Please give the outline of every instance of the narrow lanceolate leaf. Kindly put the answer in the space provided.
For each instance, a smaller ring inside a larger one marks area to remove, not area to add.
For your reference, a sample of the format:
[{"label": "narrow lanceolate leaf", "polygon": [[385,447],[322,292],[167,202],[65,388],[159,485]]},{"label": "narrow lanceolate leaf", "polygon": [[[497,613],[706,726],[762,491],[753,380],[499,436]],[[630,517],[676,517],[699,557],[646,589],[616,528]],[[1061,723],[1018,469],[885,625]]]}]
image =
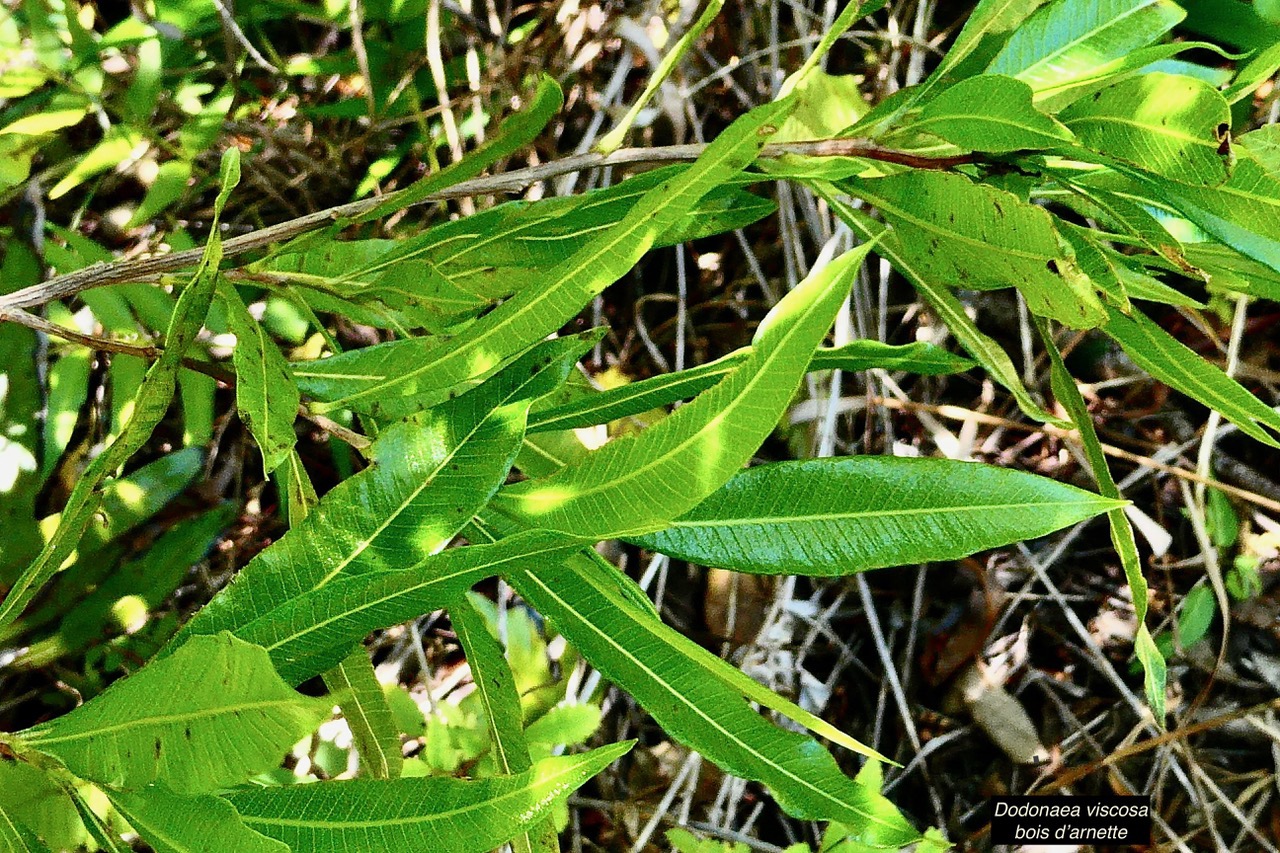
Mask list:
[{"label": "narrow lanceolate leaf", "polygon": [[1227,181],[1226,135],[1230,127],[1230,108],[1223,96],[1208,83],[1187,76],[1153,72],[1123,80],[1071,105],[1059,117],[1076,135],[1082,146],[1106,158],[1170,179],[1194,185],[1217,186]]},{"label": "narrow lanceolate leaf", "polygon": [[809,737],[774,726],[751,707],[739,692],[679,652],[683,638],[621,592],[619,583],[587,558],[563,561],[509,578],[522,595],[550,620],[601,672],[635,697],[673,737],[706,756],[728,772],[764,783],[787,812],[801,819],[837,820],[857,827],[858,837],[870,843],[906,845],[920,837],[900,814],[885,814],[868,799],[868,793],[843,774],[831,756]]},{"label": "narrow lanceolate leaf", "polygon": [[848,179],[847,190],[875,205],[893,228],[900,251],[932,280],[960,287],[981,288],[1017,287],[1033,311],[1077,328],[1091,328],[1104,320],[1100,301],[1056,234],[1050,215],[1044,208],[1027,203],[1010,193],[986,185],[976,184],[958,174],[915,171],[877,179]]},{"label": "narrow lanceolate leaf", "polygon": [[287,750],[328,715],[329,702],[302,697],[280,680],[264,650],[225,634],[195,638],[166,659],[155,661],[64,716],[26,731],[21,737],[28,747],[58,757],[73,773],[91,782],[135,790],[156,782],[182,794],[206,793],[233,785],[277,765]]},{"label": "narrow lanceolate leaf", "polygon": [[[693,368],[632,383],[550,408],[530,413],[529,432],[576,428],[609,422],[692,397],[711,387],[743,364],[750,354],[750,348],[744,348],[713,362]],[[865,338],[837,348],[820,348],[810,360],[809,371],[830,370],[857,371],[876,369],[913,372],[923,375],[944,375],[966,371],[974,366],[973,361],[926,342],[901,345],[891,345]]]},{"label": "narrow lanceolate leaf", "polygon": [[[525,733],[520,697],[511,668],[497,639],[491,635],[484,617],[472,602],[469,594],[460,598],[448,608],[451,622],[463,647],[474,685],[484,707],[489,730],[491,747],[499,773],[510,776],[527,771],[532,765]],[[514,853],[530,853],[537,851],[556,853],[559,849],[553,819],[545,819],[538,824],[519,833],[511,842]]]},{"label": "narrow lanceolate leaf", "polygon": [[281,842],[267,837],[248,828],[228,800],[212,795],[180,796],[158,786],[150,786],[139,791],[104,790],[112,804],[125,818],[137,833],[157,853],[204,853],[208,851],[234,851],[246,853],[289,853],[289,848]]},{"label": "narrow lanceolate leaf", "polygon": [[322,402],[320,410],[347,407],[387,417],[400,416],[443,400],[458,385],[487,375],[530,343],[548,336],[570,320],[589,300],[627,272],[653,244],[655,239],[683,218],[702,196],[747,166],[793,105],[787,100],[758,108],[735,122],[713,142],[695,164],[646,193],[621,222],[608,229],[458,335],[448,340],[429,338],[388,343],[297,366],[294,371],[304,392]]},{"label": "narrow lanceolate leaf", "polygon": [[226,285],[220,289],[221,300],[226,307],[230,331],[237,337],[233,357],[236,374],[236,398],[239,415],[248,427],[259,447],[267,474],[272,472],[286,459],[296,442],[293,426],[297,415],[300,396],[285,359],[262,325],[252,317],[233,287]]},{"label": "narrow lanceolate leaf", "polygon": [[495,134],[464,158],[421,180],[400,192],[391,194],[385,201],[353,220],[357,222],[372,221],[428,198],[432,194],[481,173],[492,164],[514,153],[536,137],[563,105],[563,95],[558,84],[548,75],[543,75],[527,109],[506,119]]},{"label": "narrow lanceolate leaf", "polygon": [[1109,319],[1103,330],[1118,342],[1132,359],[1151,376],[1219,412],[1234,423],[1246,434],[1273,447],[1280,447],[1274,433],[1280,433],[1280,416],[1232,378],[1182,344],[1138,310],[1127,316],[1108,308]]},{"label": "narrow lanceolate leaf", "polygon": [[646,547],[696,563],[750,572],[838,576],[882,567],[958,558],[978,551],[1044,535],[1117,506],[1116,502],[1037,475],[972,463],[947,460],[864,456],[759,465],[736,476],[716,493],[664,531],[631,540]]},{"label": "narrow lanceolate leaf", "polygon": [[1122,57],[1157,40],[1185,17],[1185,11],[1171,0],[1059,0],[1041,8],[1013,33],[987,68],[987,73],[1014,76],[1030,84],[1037,92],[1061,86],[1088,75],[1099,65]]},{"label": "narrow lanceolate leaf", "polygon": [[399,736],[386,695],[378,681],[367,650],[362,645],[356,647],[344,660],[324,674],[324,681],[331,694],[339,697],[339,707],[352,733],[353,744],[360,759],[362,773],[377,779],[398,779],[404,763]]},{"label": "narrow lanceolate leaf", "polygon": [[496,508],[526,520],[532,526],[558,530],[594,540],[651,531],[695,505],[740,469],[769,434],[781,417],[870,247],[866,243],[818,270],[780,301],[762,323],[754,336],[750,356],[730,376],[688,405],[637,436],[615,440],[553,476],[508,487],[494,499]]},{"label": "narrow lanceolate leaf", "polygon": [[[1145,623],[1148,604],[1148,588],[1140,560],[1132,528],[1122,508],[1115,508],[1108,511],[1112,542],[1124,568],[1134,607],[1138,630],[1135,642],[1135,652],[1143,667],[1146,693],[1157,724],[1163,727],[1166,707],[1166,662],[1156,646]],[[1053,338],[1045,321],[1037,320],[1036,326],[1050,356],[1051,383],[1055,396],[1069,415],[1079,431],[1082,444],[1100,491],[1103,495],[1118,500],[1123,497],[1111,474],[1103,448],[1096,433],[1092,418]]]},{"label": "narrow lanceolate leaf", "polygon": [[183,291],[173,311],[166,335],[164,352],[148,371],[137,396],[133,414],[114,442],[91,462],[69,497],[57,529],[36,558],[11,587],[0,606],[0,629],[11,623],[45,583],[54,575],[74,548],[101,501],[101,484],[144,445],[166,413],[172,400],[183,355],[200,330],[212,299],[222,253],[218,220],[230,192],[238,182],[240,173],[238,150],[233,147],[224,154],[221,171],[221,189],[215,200],[210,237],[194,276]]},{"label": "narrow lanceolate leaf", "polygon": [[520,775],[472,780],[445,778],[409,778],[389,781],[355,780],[250,790],[232,795],[230,799],[248,827],[281,841],[294,850],[312,853],[347,853],[370,850],[438,850],[453,853],[488,853],[547,815],[575,789],[630,749],[630,740],[578,755],[546,759]]},{"label": "narrow lanceolate leaf", "polygon": [[970,76],[986,65],[1007,39],[1045,0],[980,0],[953,44],[935,70],[920,88],[915,96],[917,102],[923,101],[927,96],[959,79]]},{"label": "narrow lanceolate leaf", "polygon": [[247,565],[233,582],[190,621],[174,642],[193,634],[239,629],[291,599],[343,576],[408,568],[443,548],[503,482],[520,446],[530,399],[546,393],[561,383],[574,362],[596,338],[588,334],[545,342],[529,351],[491,381],[442,406],[384,430],[372,448],[372,465],[331,490],[296,526]]},{"label": "narrow lanceolate leaf", "polygon": [[997,342],[979,330],[955,295],[907,256],[894,234],[887,233],[885,226],[873,220],[864,212],[854,208],[829,185],[821,184],[815,188],[843,221],[866,239],[878,239],[877,251],[913,284],[961,344],[982,366],[994,380],[1009,390],[1023,412],[1036,420],[1065,425],[1063,421],[1050,414],[1032,398],[1008,355]]},{"label": "narrow lanceolate leaf", "polygon": [[1074,139],[1071,131],[1055,119],[1038,111],[1034,105],[1032,88],[1024,82],[999,75],[979,75],[965,80],[947,89],[926,104],[919,118],[908,126],[908,130],[932,134],[962,148],[989,153],[1007,153],[1019,150],[1038,150],[1056,148]]},{"label": "narrow lanceolate leaf", "polygon": [[283,679],[296,684],[341,662],[351,647],[372,632],[445,607],[481,579],[570,554],[575,544],[558,534],[532,530],[527,536],[510,538],[499,544],[448,549],[400,571],[380,571],[340,577],[327,584],[305,592],[238,628],[235,635],[266,648]]}]

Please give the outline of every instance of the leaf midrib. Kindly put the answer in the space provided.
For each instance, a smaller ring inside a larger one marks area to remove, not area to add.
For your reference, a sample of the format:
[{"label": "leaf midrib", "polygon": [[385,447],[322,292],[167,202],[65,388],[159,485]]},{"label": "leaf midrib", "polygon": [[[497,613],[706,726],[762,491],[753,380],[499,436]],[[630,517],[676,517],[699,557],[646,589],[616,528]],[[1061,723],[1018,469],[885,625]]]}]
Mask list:
[{"label": "leaf midrib", "polygon": [[127,731],[131,729],[150,726],[165,725],[181,722],[194,721],[247,711],[255,711],[279,708],[286,709],[297,705],[300,697],[286,697],[279,699],[263,700],[225,705],[179,713],[153,715],[95,728],[90,730],[55,736],[43,736],[38,733],[25,738],[29,744],[45,746],[50,744],[71,742],[114,732]]},{"label": "leaf midrib", "polygon": [[[690,701],[610,635],[581,614],[538,577],[529,571],[523,576],[536,584],[549,596],[553,598],[567,611],[575,615],[585,627],[598,635],[604,642],[613,647],[618,655],[629,660],[667,690],[670,695],[676,697],[728,741],[735,744],[795,782],[841,808],[857,813],[876,823],[886,826],[891,826],[875,815],[834,796],[765,756],[738,737],[737,733],[725,727],[712,717],[704,712],[698,704]],[[577,576],[588,583],[608,600],[610,591],[601,588],[596,578],[577,572]],[[634,620],[661,644],[666,642],[639,620]]]},{"label": "leaf midrib", "polygon": [[252,824],[313,829],[358,829],[411,824],[419,824],[451,819],[463,814],[481,809],[488,809],[533,790],[548,786],[549,792],[543,799],[548,800],[556,798],[567,783],[560,781],[577,775],[588,762],[580,761],[567,766],[562,772],[546,777],[539,778],[532,784],[519,787],[485,800],[445,811],[425,815],[409,816],[399,815],[384,819],[352,821],[313,819],[268,818],[241,814],[242,822]]},{"label": "leaf midrib", "polygon": [[[687,519],[674,521],[669,528],[711,528],[766,524],[784,525],[820,521],[839,521],[865,518],[911,516],[945,513],[951,514],[985,512],[1000,510],[1031,509],[1063,509],[1109,503],[1105,501],[1080,499],[1071,501],[1005,503],[995,504],[971,504],[948,506],[840,512],[821,514],[813,513],[785,516],[755,516],[705,520]],[[1102,506],[1099,511],[1115,508],[1111,506]]]}]

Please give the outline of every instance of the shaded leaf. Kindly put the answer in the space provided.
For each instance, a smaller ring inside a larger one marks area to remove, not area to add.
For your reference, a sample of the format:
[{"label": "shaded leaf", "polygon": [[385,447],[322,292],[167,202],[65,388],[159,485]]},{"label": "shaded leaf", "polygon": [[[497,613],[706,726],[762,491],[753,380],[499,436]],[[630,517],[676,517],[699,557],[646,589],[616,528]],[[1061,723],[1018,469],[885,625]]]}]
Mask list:
[{"label": "shaded leaf", "polygon": [[262,454],[265,471],[270,474],[284,461],[297,442],[293,426],[298,413],[300,395],[283,355],[260,323],[252,317],[233,287],[226,285],[219,292],[225,308],[229,330],[237,337],[233,355],[236,374],[236,398],[238,414],[248,427]]},{"label": "shaded leaf", "polygon": [[95,457],[75,484],[64,509],[57,529],[36,558],[13,585],[0,605],[0,629],[14,621],[34,595],[58,570],[75,545],[102,500],[100,485],[145,444],[166,413],[172,400],[183,355],[202,327],[212,299],[222,253],[218,222],[223,206],[240,177],[239,151],[233,147],[224,154],[221,169],[221,188],[215,199],[210,238],[194,275],[180,296],[169,323],[163,353],[151,367],[137,396],[133,415],[120,434],[101,454]]},{"label": "shaded leaf", "polygon": [[1109,319],[1103,330],[1118,342],[1133,361],[1153,377],[1217,411],[1237,425],[1244,433],[1270,446],[1280,447],[1280,443],[1271,432],[1280,432],[1280,416],[1232,378],[1175,339],[1138,310],[1127,316],[1108,308]]}]

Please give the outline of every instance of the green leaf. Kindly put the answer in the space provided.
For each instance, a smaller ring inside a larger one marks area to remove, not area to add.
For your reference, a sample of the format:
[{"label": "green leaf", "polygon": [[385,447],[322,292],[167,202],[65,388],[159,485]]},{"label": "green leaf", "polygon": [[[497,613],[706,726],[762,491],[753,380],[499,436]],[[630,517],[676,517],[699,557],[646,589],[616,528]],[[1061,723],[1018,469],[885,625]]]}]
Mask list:
[{"label": "green leaf", "polygon": [[180,794],[206,793],[235,784],[278,764],[286,751],[328,715],[329,702],[300,696],[280,680],[264,650],[225,634],[194,638],[168,658],[158,660],[118,682],[91,701],[54,720],[26,730],[21,736],[25,746],[58,757],[73,773],[85,779],[114,787],[137,789],[157,782]]},{"label": "green leaf", "polygon": [[987,74],[967,79],[947,89],[926,104],[918,119],[908,125],[905,130],[930,133],[962,148],[998,154],[1016,151],[1058,148],[1075,138],[1070,130],[1055,119],[1038,111],[1033,104],[1031,86],[1008,77]]},{"label": "green leaf", "polygon": [[988,66],[987,73],[1014,76],[1026,82],[1038,92],[1051,92],[1090,74],[1101,64],[1121,58],[1157,40],[1185,17],[1185,12],[1171,0],[1059,0],[1041,8],[1016,29]]},{"label": "green leaf", "polygon": [[925,83],[916,90],[910,100],[920,103],[939,86],[945,86],[977,72],[978,68],[985,66],[1011,35],[1046,0],[980,0],[954,42]]},{"label": "green leaf", "polygon": [[749,357],[717,386],[638,436],[620,437],[552,476],[504,488],[492,505],[540,527],[596,540],[653,530],[692,507],[738,471],[776,426],[809,362],[871,246],[866,243],[817,270],[779,302],[757,329]]},{"label": "green leaf", "polygon": [[1176,621],[1179,640],[1183,648],[1188,648],[1206,636],[1217,611],[1214,592],[1210,586],[1202,584],[1196,586],[1185,596]]},{"label": "green leaf", "polygon": [[1235,163],[1228,181],[1222,186],[1208,187],[1135,175],[1151,193],[1169,204],[1180,214],[1238,253],[1280,272],[1280,168],[1268,169],[1252,150],[1244,146],[1237,146]]},{"label": "green leaf", "polygon": [[690,642],[621,591],[618,582],[588,558],[576,557],[509,577],[520,593],[554,624],[605,676],[627,690],[675,738],[698,751],[730,773],[764,783],[787,812],[802,819],[842,820],[858,827],[861,837],[902,845],[920,837],[899,814],[881,812],[862,789],[842,773],[832,757],[813,740],[769,723],[743,699],[742,693],[719,678],[709,677],[705,667],[690,659],[682,644]]},{"label": "green leaf", "polygon": [[375,779],[395,779],[400,777],[403,764],[403,756],[399,737],[388,700],[375,674],[369,654],[363,646],[357,646],[344,660],[324,675],[324,681],[331,694],[339,697],[339,706],[352,734],[353,744],[359,756],[362,769]]},{"label": "green leaf", "polygon": [[1248,61],[1239,68],[1232,82],[1222,93],[1228,102],[1234,104],[1249,98],[1280,70],[1280,40],[1255,52]]},{"label": "green leaf", "polygon": [[488,383],[433,410],[385,429],[371,448],[372,465],[336,486],[286,535],[248,564],[233,584],[222,591],[182,629],[174,643],[191,634],[238,629],[293,598],[340,577],[412,566],[443,548],[504,481],[521,442],[530,397],[545,393],[562,381],[575,360],[595,339],[576,336],[542,343]]},{"label": "green leaf", "polygon": [[509,156],[534,139],[563,105],[563,95],[559,86],[550,75],[542,75],[527,109],[506,119],[494,134],[465,157],[427,176],[403,190],[389,195],[376,206],[353,219],[353,224],[372,221],[426,199],[433,194],[452,185],[480,174],[492,164]]},{"label": "green leaf", "polygon": [[[1155,644],[1145,623],[1148,604],[1148,587],[1142,568],[1132,528],[1122,508],[1108,510],[1111,540],[1124,570],[1134,605],[1138,628],[1135,640],[1135,652],[1143,668],[1145,691],[1157,725],[1163,729],[1166,713],[1166,665],[1164,657]],[[1050,332],[1048,322],[1037,318],[1035,325],[1050,357],[1050,381],[1055,397],[1067,412],[1079,432],[1086,457],[1102,495],[1117,500],[1123,497],[1111,474],[1103,447],[1097,435],[1091,415]],[[1123,316],[1113,309],[1107,308],[1114,316]],[[1134,317],[1143,317],[1139,311],[1133,311]]]},{"label": "green leaf", "polygon": [[68,173],[49,190],[48,196],[51,200],[59,198],[88,179],[128,161],[140,147],[145,144],[142,135],[134,128],[121,125],[116,125],[107,131],[102,140],[79,159]]},{"label": "green leaf", "polygon": [[1041,536],[1117,506],[1117,502],[1032,474],[973,463],[931,459],[863,456],[767,464],[744,471],[666,530],[630,541],[690,562],[748,572],[837,576],[883,567],[954,559],[983,550]]},{"label": "green leaf", "polygon": [[679,221],[709,191],[746,167],[793,104],[785,101],[760,107],[737,120],[712,143],[694,165],[649,191],[622,220],[559,264],[555,265],[455,338],[444,341],[433,338],[393,342],[295,366],[295,374],[303,391],[321,402],[320,410],[347,407],[389,417],[403,415],[446,398],[458,385],[484,377],[531,343],[553,333],[571,319],[593,297],[632,268],[658,237]]},{"label": "green leaf", "polygon": [[998,343],[980,331],[966,313],[964,307],[951,291],[928,277],[926,271],[914,264],[902,250],[895,234],[888,233],[886,228],[841,198],[830,184],[818,184],[815,189],[845,223],[866,239],[877,239],[877,251],[911,282],[965,348],[997,382],[1009,390],[1023,412],[1036,420],[1060,425],[1065,423],[1047,412],[1030,395],[1008,355]]},{"label": "green leaf", "polygon": [[[490,634],[485,618],[472,602],[469,592],[449,607],[451,622],[463,647],[474,685],[485,710],[492,753],[499,773],[509,776],[530,770],[532,762],[524,729],[520,695],[517,690],[512,670],[496,638]],[[523,830],[512,840],[513,853],[531,853],[536,850],[557,853],[559,846],[553,818],[547,817],[536,825]]]},{"label": "green leaf", "polygon": [[1055,231],[1050,214],[1043,208],[1022,201],[1010,193],[950,173],[914,171],[877,179],[847,179],[846,189],[878,207],[896,235],[895,249],[930,279],[960,287],[981,288],[1018,287],[1034,312],[1078,328],[1091,328],[1104,320],[1101,303]]},{"label": "green leaf", "polygon": [[341,576],[286,601],[237,629],[236,635],[266,648],[282,677],[295,684],[340,662],[351,646],[370,633],[446,606],[483,578],[569,553],[576,544],[557,534],[533,530],[526,536],[502,541],[499,545],[452,548],[397,571],[367,571],[355,576]]},{"label": "green leaf", "polygon": [[1186,184],[1213,186],[1222,185],[1229,177],[1223,142],[1230,127],[1230,108],[1223,96],[1209,84],[1191,77],[1154,72],[1123,80],[1071,105],[1059,117],[1076,135],[1081,145],[1106,158]]},{"label": "green leaf", "polygon": [[185,195],[192,172],[192,167],[189,162],[177,160],[164,163],[159,166],[155,180],[148,189],[143,199],[126,224],[126,228],[133,228],[146,223],[159,216],[172,204]]},{"label": "green leaf", "polygon": [[103,580],[92,583],[90,592],[74,588],[59,591],[68,597],[75,595],[76,604],[63,614],[56,635],[32,644],[26,654],[13,663],[16,667],[29,668],[47,665],[54,658],[82,651],[95,641],[120,631],[112,622],[113,610],[122,599],[137,597],[148,612],[158,609],[180,584],[193,564],[202,559],[217,538],[235,518],[237,507],[229,502],[194,517],[179,522],[163,533],[145,553],[116,568]]},{"label": "green leaf", "polygon": [[1174,338],[1141,312],[1135,311],[1128,317],[1108,307],[1109,319],[1103,330],[1119,343],[1136,364],[1153,377],[1217,411],[1237,425],[1244,433],[1270,446],[1280,447],[1280,442],[1268,430],[1280,433],[1280,416],[1229,376]]},{"label": "green leaf", "polygon": [[530,724],[524,734],[529,743],[546,746],[571,745],[586,742],[599,727],[601,722],[601,709],[593,704],[561,704],[552,708],[545,714]]},{"label": "green leaf", "polygon": [[166,413],[172,400],[183,355],[202,327],[212,299],[222,253],[218,222],[223,206],[240,177],[239,151],[233,147],[224,154],[221,170],[221,188],[214,202],[211,234],[195,274],[180,296],[169,323],[162,355],[150,368],[137,398],[133,415],[115,441],[91,462],[75,485],[64,509],[58,528],[37,557],[10,589],[0,606],[0,630],[12,623],[35,594],[58,570],[79,539],[102,499],[100,485],[145,444]]},{"label": "green leaf", "polygon": [[142,839],[157,853],[204,853],[208,851],[234,851],[246,853],[290,853],[286,845],[249,829],[231,804],[223,798],[210,795],[180,796],[158,786],[150,786],[138,791],[104,790],[111,803],[125,818]]},{"label": "green leaf", "polygon": [[265,471],[269,474],[281,464],[292,450],[296,442],[294,422],[297,417],[300,395],[286,361],[261,324],[252,317],[233,287],[225,284],[218,292],[225,307],[229,330],[237,337],[233,357],[236,374],[236,394],[237,410],[256,441],[262,454]]},{"label": "green leaf", "polygon": [[0,848],[10,853],[49,853],[50,848],[15,816],[8,813],[4,808],[0,806]]},{"label": "green leaf", "polygon": [[[750,348],[743,348],[715,361],[685,370],[631,383],[556,406],[530,413],[529,432],[535,432],[576,428],[609,422],[692,397],[713,386],[743,364],[750,355]],[[809,363],[809,371],[825,370],[861,371],[875,368],[906,371],[926,375],[945,375],[964,371],[973,367],[973,362],[934,345],[923,342],[894,346],[870,339],[862,339],[837,348],[819,348]]]},{"label": "green leaf", "polygon": [[545,816],[570,793],[632,747],[631,740],[579,755],[547,759],[518,776],[468,780],[445,778],[408,778],[390,781],[355,780],[252,790],[232,795],[230,799],[249,827],[286,843],[291,849],[313,853],[346,853],[370,850],[440,850],[452,853],[488,853]]},{"label": "green leaf", "polygon": [[29,840],[30,850],[42,853],[50,849],[57,851],[77,850],[89,842],[87,831],[65,785],[53,778],[49,773],[25,761],[0,761],[0,809],[20,830],[24,829],[44,844]]}]

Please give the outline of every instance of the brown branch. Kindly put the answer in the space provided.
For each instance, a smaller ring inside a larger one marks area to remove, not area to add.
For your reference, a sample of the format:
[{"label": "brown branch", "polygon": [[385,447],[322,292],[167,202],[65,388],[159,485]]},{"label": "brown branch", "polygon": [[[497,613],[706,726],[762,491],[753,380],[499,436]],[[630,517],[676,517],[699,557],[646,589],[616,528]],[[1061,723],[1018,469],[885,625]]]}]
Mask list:
[{"label": "brown branch", "polygon": [[[461,182],[417,202],[423,204],[458,198],[519,192],[540,181],[580,171],[611,166],[689,162],[696,160],[708,146],[701,143],[651,148],[626,148],[609,154],[589,153],[570,156],[543,164]],[[95,264],[0,296],[0,320],[8,310],[36,307],[58,299],[64,299],[93,288],[122,283],[155,282],[163,275],[197,265],[203,250],[197,248],[149,258]],[[976,155],[930,158],[875,146],[866,140],[849,138],[806,142],[775,143],[764,146],[759,156],[764,159],[776,159],[785,156],[853,157],[925,169],[948,169],[978,161]],[[343,204],[223,241],[223,258],[229,258],[290,239],[344,219],[354,218],[398,195],[394,194]]]}]

